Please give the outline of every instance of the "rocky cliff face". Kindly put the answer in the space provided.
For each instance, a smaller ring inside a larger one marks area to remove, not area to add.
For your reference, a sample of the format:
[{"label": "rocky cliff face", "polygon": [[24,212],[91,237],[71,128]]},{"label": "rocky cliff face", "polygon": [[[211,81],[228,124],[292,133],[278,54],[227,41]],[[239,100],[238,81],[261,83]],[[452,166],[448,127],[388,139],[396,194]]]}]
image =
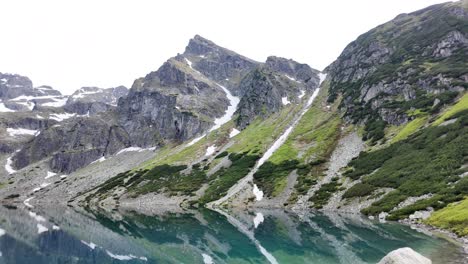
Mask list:
[{"label": "rocky cliff face", "polygon": [[377,140],[382,138],[382,129],[386,124],[401,125],[415,118],[413,113],[418,109],[423,112],[436,111],[443,105],[449,103],[457,93],[466,89],[466,82],[468,78],[467,67],[468,56],[467,9],[462,6],[462,2],[435,5],[413,13],[399,15],[395,19],[376,28],[364,34],[348,45],[336,61],[328,68],[331,78],[331,87],[329,101],[334,101],[339,94],[343,96],[342,108],[348,119],[355,122],[367,124],[367,137]]},{"label": "rocky cliff face", "polygon": [[121,128],[115,125],[115,121],[109,115],[98,117],[81,117],[73,118],[52,126],[44,130],[31,141],[26,144],[13,158],[14,164],[16,168],[22,168],[32,163],[42,160],[46,157],[51,157],[50,166],[52,170],[67,173],[74,171],[106,155],[114,154],[118,151],[128,146],[130,141],[126,132]]},{"label": "rocky cliff face", "polygon": [[120,100],[118,107],[119,122],[131,136],[134,144],[142,146],[152,146],[162,144],[166,141],[170,140],[183,141],[205,132],[211,127],[214,118],[222,116],[226,110],[229,103],[223,90],[212,81],[192,68],[190,61],[186,61],[183,56],[172,58],[162,65],[158,71],[149,74],[143,78],[136,80],[129,94],[124,100]]},{"label": "rocky cliff face", "polygon": [[76,113],[80,115],[94,115],[98,113],[108,111],[113,107],[117,106],[118,100],[128,94],[129,89],[123,86],[117,86],[119,87],[105,89],[96,87],[84,87],[74,92],[68,99],[64,107],[64,109],[68,112]]},{"label": "rocky cliff face", "polygon": [[305,94],[311,92],[318,87],[319,83],[318,71],[305,64],[301,64],[296,61],[270,56],[264,65],[259,66],[244,77],[239,84],[239,90],[242,95],[237,112],[238,117],[236,122],[239,128],[244,128],[250,124],[256,117],[265,118],[278,111],[282,107],[292,103],[297,104]]}]

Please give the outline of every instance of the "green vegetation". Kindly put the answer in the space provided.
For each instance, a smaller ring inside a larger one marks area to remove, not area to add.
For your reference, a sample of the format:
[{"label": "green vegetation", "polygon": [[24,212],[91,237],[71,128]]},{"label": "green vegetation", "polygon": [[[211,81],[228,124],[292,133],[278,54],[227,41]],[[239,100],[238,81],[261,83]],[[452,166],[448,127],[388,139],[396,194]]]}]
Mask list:
[{"label": "green vegetation", "polygon": [[[287,160],[277,165],[274,163],[268,161],[264,163],[254,175],[254,179],[256,183],[260,186],[265,195],[270,196],[275,196],[281,193],[286,185],[286,180],[288,175],[295,169],[296,169],[299,162],[296,160]],[[284,182],[279,183],[280,179]]]},{"label": "green vegetation", "polygon": [[287,184],[287,176],[297,168],[298,176],[295,188],[295,192],[290,202],[293,202],[299,194],[305,194],[321,175],[325,167],[324,161],[327,160],[335,145],[340,132],[341,121],[337,112],[338,102],[330,106],[330,109],[324,109],[323,105],[327,96],[329,84],[326,81],[322,86],[321,90],[309,110],[305,113],[283,145],[278,149],[266,163],[262,165],[254,176],[254,181],[267,196],[277,196],[283,191]]},{"label": "green vegetation", "polygon": [[372,185],[364,183],[357,183],[351,187],[344,193],[342,197],[346,199],[346,198],[361,197],[367,196],[371,194],[375,189],[376,191],[376,187]]},{"label": "green vegetation", "polygon": [[371,152],[363,152],[349,164],[352,168],[344,174],[353,179],[358,179],[362,177],[362,183],[367,185],[360,185],[346,195],[355,196],[362,192],[367,195],[366,189],[387,187],[396,189],[362,211],[367,214],[375,214],[382,211],[390,211],[409,196],[419,196],[430,193],[434,194],[433,198],[419,201],[410,207],[393,212],[389,219],[397,219],[405,217],[417,210],[424,209],[429,206],[438,209],[442,208],[451,202],[461,200],[468,192],[468,178],[458,177],[468,169],[462,169],[462,165],[466,163],[468,159],[468,110],[459,113],[460,117],[455,123],[440,127],[429,127],[414,133],[404,140],[399,141],[385,148]]},{"label": "green vegetation", "polygon": [[392,140],[393,143],[407,138],[407,137],[415,132],[426,124],[427,120],[427,116],[422,116],[424,117],[419,117],[406,124],[403,128]]},{"label": "green vegetation", "polygon": [[206,180],[206,174],[199,164],[194,165],[192,169],[188,172],[182,172],[187,169],[186,165],[173,166],[165,164],[163,165],[156,166],[150,170],[127,171],[119,174],[115,177],[108,180],[97,189],[97,194],[101,196],[109,195],[108,192],[117,187],[126,187],[129,193],[135,196],[152,192],[166,191],[171,195],[190,195],[195,191],[199,189]]},{"label": "green vegetation", "polygon": [[454,232],[460,236],[464,236],[468,235],[468,198],[466,198],[462,201],[450,204],[446,207],[432,214],[430,218],[425,222],[428,224],[441,228],[450,230]]},{"label": "green vegetation", "polygon": [[338,178],[333,178],[330,183],[323,184],[320,188],[320,189],[316,191],[314,195],[308,200],[312,202],[314,202],[313,207],[317,209],[321,209],[324,205],[326,205],[328,201],[333,194],[334,193],[339,190],[341,185],[338,181]]},{"label": "green vegetation", "polygon": [[255,164],[259,157],[258,155],[250,155],[246,153],[238,154],[232,153],[228,156],[232,163],[229,168],[220,170],[212,176],[213,179],[210,183],[208,188],[200,199],[200,203],[203,204],[216,200],[222,197],[226,194],[230,187],[234,185],[237,181],[241,179],[248,174]]},{"label": "green vegetation", "polygon": [[432,124],[434,125],[438,125],[445,121],[450,119],[451,118],[455,115],[465,110],[468,110],[468,93],[465,93],[461,99],[454,105],[448,109],[449,110],[445,112]]}]

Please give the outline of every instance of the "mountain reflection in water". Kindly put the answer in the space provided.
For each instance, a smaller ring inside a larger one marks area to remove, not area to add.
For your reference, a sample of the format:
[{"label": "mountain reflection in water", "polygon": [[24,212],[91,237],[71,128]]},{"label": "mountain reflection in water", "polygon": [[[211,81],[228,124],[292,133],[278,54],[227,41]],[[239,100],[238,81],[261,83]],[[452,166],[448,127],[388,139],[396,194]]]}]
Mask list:
[{"label": "mountain reflection in water", "polygon": [[419,232],[408,227],[394,223],[380,223],[366,219],[356,215],[344,215],[315,213],[299,214],[277,210],[266,210],[230,212],[217,212],[209,210],[198,210],[183,212],[169,212],[162,215],[145,215],[133,212],[78,212],[68,207],[33,208],[29,211],[1,207],[0,212],[0,264],[19,263],[100,263],[298,263],[375,263],[392,250],[407,246],[432,259],[434,263],[463,263],[463,255],[460,248],[445,240]]}]

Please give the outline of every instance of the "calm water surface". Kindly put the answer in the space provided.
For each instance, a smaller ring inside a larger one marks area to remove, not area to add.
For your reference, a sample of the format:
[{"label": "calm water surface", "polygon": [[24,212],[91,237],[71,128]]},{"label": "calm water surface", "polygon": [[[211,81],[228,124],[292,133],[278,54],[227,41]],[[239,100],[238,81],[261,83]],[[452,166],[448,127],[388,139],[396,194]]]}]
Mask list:
[{"label": "calm water surface", "polygon": [[208,210],[194,211],[186,213],[167,213],[157,216],[149,216],[136,213],[108,212],[77,212],[72,208],[34,208],[29,211],[1,207],[0,212],[0,264],[21,263],[29,264],[58,263],[241,263],[375,263],[392,250],[407,246],[432,259],[434,263],[463,263],[463,255],[458,247],[445,240],[419,232],[408,227],[393,223],[381,223],[365,219],[357,216],[313,213],[300,215],[279,210],[264,210],[249,212],[240,212],[220,213]]}]

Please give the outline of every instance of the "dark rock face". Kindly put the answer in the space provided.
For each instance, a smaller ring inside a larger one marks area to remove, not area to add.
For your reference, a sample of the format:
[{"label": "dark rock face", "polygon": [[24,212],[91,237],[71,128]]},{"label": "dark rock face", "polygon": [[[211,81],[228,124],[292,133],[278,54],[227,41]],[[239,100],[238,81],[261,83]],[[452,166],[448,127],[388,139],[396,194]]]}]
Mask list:
[{"label": "dark rock face", "polygon": [[15,98],[21,96],[60,96],[61,93],[49,86],[42,86],[34,88],[31,80],[27,77],[15,74],[4,74],[0,73],[0,99],[6,100]]},{"label": "dark rock face", "polygon": [[27,95],[31,94],[33,89],[32,82],[29,78],[23,76],[10,74],[4,74],[0,73],[0,99],[9,99],[17,97],[23,95]]},{"label": "dark rock face", "polygon": [[14,160],[14,164],[16,168],[22,168],[32,163],[43,159],[53,154],[50,165],[53,170],[67,173],[75,170],[88,164],[104,155],[113,154],[119,150],[128,146],[130,142],[127,133],[107,118],[79,118],[68,120],[53,126],[43,131],[15,155]]},{"label": "dark rock face", "polygon": [[449,96],[466,89],[466,80],[468,55],[467,8],[462,6],[462,2],[435,5],[413,13],[400,15],[393,20],[378,27],[360,36],[354,41],[348,45],[336,61],[327,68],[331,80],[329,101],[334,101],[339,94],[343,96],[342,107],[348,120],[367,123],[380,119],[391,125],[400,125],[415,118],[407,114],[412,109],[419,109],[424,112],[430,110],[429,102]]},{"label": "dark rock face", "polygon": [[119,122],[129,134],[132,140],[132,144],[144,147],[149,146],[161,145],[167,140],[176,140],[180,141],[188,139],[206,130],[211,126],[211,122],[207,121],[202,121],[190,112],[181,111],[176,108],[176,95],[165,95],[155,91],[143,90],[145,91],[132,91],[126,99],[119,102],[118,112],[119,114]]}]

